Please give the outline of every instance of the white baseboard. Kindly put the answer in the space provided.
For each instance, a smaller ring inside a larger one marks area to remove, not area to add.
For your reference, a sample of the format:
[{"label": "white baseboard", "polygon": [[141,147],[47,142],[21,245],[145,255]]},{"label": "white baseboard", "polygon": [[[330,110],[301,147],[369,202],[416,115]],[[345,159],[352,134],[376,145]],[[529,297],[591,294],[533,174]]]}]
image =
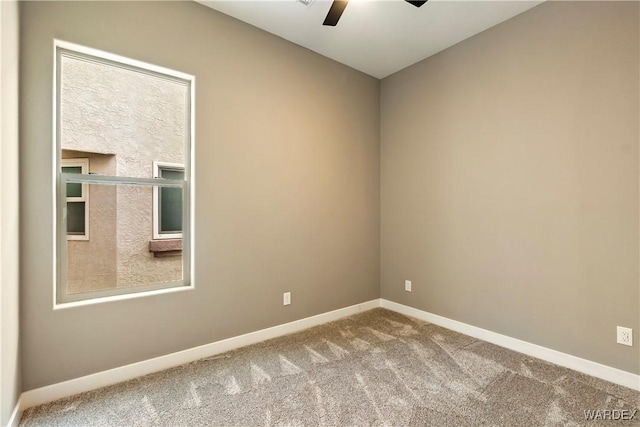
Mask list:
[{"label": "white baseboard", "polygon": [[174,367],[269,339],[296,332],[381,306],[380,300],[376,299],[364,303],[358,304],[284,324],[219,341],[147,360],[104,371],[59,383],[27,391],[21,394],[20,402],[20,412],[28,408],[59,399],[136,378],[145,375]]},{"label": "white baseboard", "polygon": [[19,425],[21,418],[23,410],[22,405],[22,394],[18,399],[15,406],[7,425],[9,427],[16,427]]},{"label": "white baseboard", "polygon": [[216,355],[231,350],[313,327],[364,311],[380,307],[423,320],[466,335],[479,339],[589,375],[636,390],[640,391],[640,376],[624,371],[564,353],[487,330],[384,299],[378,299],[370,301],[235,337],[120,367],[55,384],[31,390],[22,393],[10,419],[9,427],[19,424],[22,412],[28,408],[87,391],[114,384]]},{"label": "white baseboard", "polygon": [[640,376],[635,374],[585,359],[544,347],[494,332],[434,314],[401,304],[382,299],[379,306],[409,316],[417,318],[469,336],[537,358],[623,386],[640,391]]}]

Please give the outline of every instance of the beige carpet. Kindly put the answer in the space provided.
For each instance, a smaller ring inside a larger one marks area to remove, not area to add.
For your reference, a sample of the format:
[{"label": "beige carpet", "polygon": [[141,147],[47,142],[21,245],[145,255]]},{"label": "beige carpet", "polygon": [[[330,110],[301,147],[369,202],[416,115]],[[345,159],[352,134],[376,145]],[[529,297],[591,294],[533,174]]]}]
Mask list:
[{"label": "beige carpet", "polygon": [[21,426],[202,426],[220,425],[267,426],[272,425],[479,426],[519,426],[640,425],[640,412],[630,421],[586,421],[585,410],[607,410],[617,416],[640,407],[639,393],[408,317],[382,309],[376,309],[331,323],[113,386],[86,393],[30,409],[24,413]]}]

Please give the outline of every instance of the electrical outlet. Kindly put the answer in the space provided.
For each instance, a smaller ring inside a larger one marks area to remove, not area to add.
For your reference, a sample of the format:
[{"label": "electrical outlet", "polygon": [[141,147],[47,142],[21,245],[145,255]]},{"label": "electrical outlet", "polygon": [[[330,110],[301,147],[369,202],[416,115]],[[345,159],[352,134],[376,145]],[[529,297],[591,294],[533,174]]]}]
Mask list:
[{"label": "electrical outlet", "polygon": [[634,345],[633,344],[632,340],[633,341],[632,337],[633,337],[632,329],[630,328],[623,327],[619,326],[617,326],[617,343],[620,344],[630,346]]},{"label": "electrical outlet", "polygon": [[412,282],[408,280],[405,280],[405,291],[410,292],[412,291]]},{"label": "electrical outlet", "polygon": [[291,292],[285,292],[283,295],[283,305],[290,305],[291,303]]}]

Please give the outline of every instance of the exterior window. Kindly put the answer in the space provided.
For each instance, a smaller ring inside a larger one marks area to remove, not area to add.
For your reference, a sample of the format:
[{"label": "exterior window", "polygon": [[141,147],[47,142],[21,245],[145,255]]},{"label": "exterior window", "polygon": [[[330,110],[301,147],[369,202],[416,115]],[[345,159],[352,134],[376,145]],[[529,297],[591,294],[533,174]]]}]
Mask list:
[{"label": "exterior window", "polygon": [[[89,200],[88,187],[86,184],[74,183],[67,183],[66,188],[67,226],[66,231],[68,240],[89,240],[89,211],[88,206]],[[89,173],[89,158],[76,158],[72,159],[61,159],[62,166],[61,169],[63,173],[85,174]]]},{"label": "exterior window", "polygon": [[[181,189],[173,187],[158,188],[156,187],[153,194],[154,222],[154,239],[182,239],[182,234],[183,194]],[[180,164],[157,162],[153,162],[154,174],[154,178],[160,178],[174,180],[184,180],[184,166]]]},{"label": "exterior window", "polygon": [[192,287],[192,200],[193,100],[195,78],[187,74],[65,42],[55,40],[55,121],[56,245],[56,305],[166,289]]}]

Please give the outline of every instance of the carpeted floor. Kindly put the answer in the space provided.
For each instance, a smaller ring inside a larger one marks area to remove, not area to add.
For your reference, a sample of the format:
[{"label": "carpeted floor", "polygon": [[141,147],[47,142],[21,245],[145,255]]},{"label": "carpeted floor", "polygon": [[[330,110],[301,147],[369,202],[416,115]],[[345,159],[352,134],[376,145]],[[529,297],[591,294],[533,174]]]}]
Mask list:
[{"label": "carpeted floor", "polygon": [[27,410],[23,415],[21,426],[169,426],[263,425],[490,426],[517,426],[640,425],[640,412],[630,421],[586,421],[584,410],[632,410],[640,408],[640,393],[477,340],[442,328],[383,309],[375,309],[331,323],[113,386],[85,393]]}]

